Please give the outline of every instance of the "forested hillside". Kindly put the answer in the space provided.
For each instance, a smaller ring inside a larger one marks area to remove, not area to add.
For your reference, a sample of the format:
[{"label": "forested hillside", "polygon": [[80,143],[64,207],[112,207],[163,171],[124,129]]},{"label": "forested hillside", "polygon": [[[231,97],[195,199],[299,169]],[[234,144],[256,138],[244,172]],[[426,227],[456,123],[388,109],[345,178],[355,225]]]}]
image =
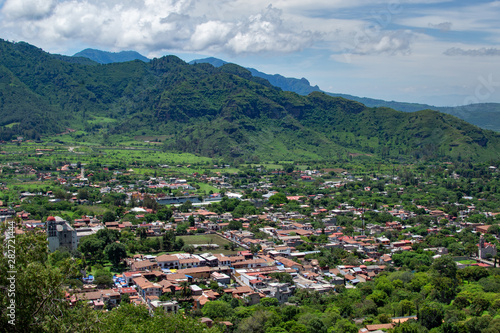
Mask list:
[{"label": "forested hillside", "polygon": [[107,141],[118,143],[125,137],[131,138],[137,135],[163,135],[163,149],[252,161],[288,159],[334,159],[363,155],[378,158],[394,158],[406,160],[425,158],[488,160],[500,151],[500,136],[494,132],[482,130],[452,116],[429,110],[412,113],[405,113],[386,108],[369,108],[360,103],[318,92],[303,96],[276,88],[266,80],[253,76],[248,70],[233,64],[226,64],[218,68],[205,64],[189,65],[175,56],[166,56],[147,63],[138,60],[129,62],[102,65],[49,54],[29,44],[0,41],[0,139],[9,140],[18,136],[33,139],[60,133],[68,129],[79,130],[82,141],[105,136]]}]

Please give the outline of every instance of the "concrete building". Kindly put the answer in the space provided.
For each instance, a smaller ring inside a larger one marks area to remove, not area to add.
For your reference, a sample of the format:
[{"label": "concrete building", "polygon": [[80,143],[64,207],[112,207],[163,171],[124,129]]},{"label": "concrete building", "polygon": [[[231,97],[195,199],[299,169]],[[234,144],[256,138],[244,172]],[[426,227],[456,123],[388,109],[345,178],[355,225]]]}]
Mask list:
[{"label": "concrete building", "polygon": [[57,217],[49,216],[46,221],[47,229],[47,234],[50,252],[53,252],[60,248],[66,248],[69,250],[76,250],[78,245],[78,240],[77,233],[74,228],[70,226],[68,222],[61,218]]},{"label": "concrete building", "polygon": [[482,236],[481,234],[480,239],[478,246],[478,254],[479,258],[484,259],[490,259],[494,257],[497,253],[497,250],[495,244],[493,244],[485,242],[483,235]]}]

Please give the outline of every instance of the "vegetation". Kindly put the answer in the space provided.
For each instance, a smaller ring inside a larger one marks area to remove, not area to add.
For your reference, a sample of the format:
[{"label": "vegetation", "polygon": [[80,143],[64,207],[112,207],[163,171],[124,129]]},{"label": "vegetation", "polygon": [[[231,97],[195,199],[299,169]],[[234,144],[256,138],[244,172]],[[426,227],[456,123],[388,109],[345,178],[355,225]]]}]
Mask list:
[{"label": "vegetation", "polygon": [[[373,159],[434,160],[442,158],[457,160],[486,160],[500,151],[499,135],[481,130],[454,117],[428,110],[411,113],[404,113],[385,108],[369,108],[359,103],[317,92],[304,96],[282,91],[260,78],[252,76],[249,71],[234,64],[226,64],[218,68],[205,64],[189,65],[172,56],[155,59],[147,63],[140,61],[102,65],[82,63],[52,56],[28,44],[0,41],[2,81],[0,105],[0,139],[8,140],[21,136],[25,139],[39,140],[49,135],[75,133],[69,136],[78,142],[110,145],[142,136],[154,137],[155,143],[149,143],[159,150],[185,152],[211,157],[221,157],[240,162],[255,162],[287,159],[302,160],[348,160],[359,155]],[[60,136],[52,140],[63,142],[68,136]]]}]

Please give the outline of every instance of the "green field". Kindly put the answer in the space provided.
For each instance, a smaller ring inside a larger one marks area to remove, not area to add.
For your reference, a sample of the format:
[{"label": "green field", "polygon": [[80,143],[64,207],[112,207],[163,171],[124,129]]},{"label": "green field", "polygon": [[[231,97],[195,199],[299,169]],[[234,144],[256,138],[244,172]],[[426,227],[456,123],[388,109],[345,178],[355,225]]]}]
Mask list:
[{"label": "green field", "polygon": [[[218,235],[214,234],[201,234],[203,235],[181,236],[177,236],[184,240],[185,244],[214,244],[219,245],[218,249],[211,250],[208,252],[216,253],[220,253],[228,255],[236,254],[238,250],[239,251],[244,250],[238,247],[235,251],[227,250],[223,249],[225,244],[230,244],[231,242]],[[200,253],[207,252],[207,249],[202,249],[194,253]]]},{"label": "green field", "polygon": [[477,262],[474,260],[462,260],[458,261],[458,263],[466,265],[469,264],[474,264]]}]

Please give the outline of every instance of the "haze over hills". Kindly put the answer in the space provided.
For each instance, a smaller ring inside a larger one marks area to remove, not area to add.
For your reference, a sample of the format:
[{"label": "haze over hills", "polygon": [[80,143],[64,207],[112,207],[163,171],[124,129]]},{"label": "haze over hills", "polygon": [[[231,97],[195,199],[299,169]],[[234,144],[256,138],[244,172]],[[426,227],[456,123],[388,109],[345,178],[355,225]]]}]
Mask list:
[{"label": "haze over hills", "polygon": [[222,157],[244,161],[277,160],[307,160],[344,159],[360,155],[378,158],[412,161],[423,158],[430,159],[488,160],[500,153],[500,135],[491,131],[485,131],[450,115],[428,110],[411,113],[405,113],[386,108],[370,108],[360,103],[316,91],[304,96],[276,88],[265,79],[253,76],[249,70],[234,64],[225,64],[217,68],[205,63],[190,65],[175,56],[168,56],[146,62],[134,61],[101,65],[97,63],[86,64],[47,53],[29,44],[0,41],[0,139],[7,140],[19,135],[29,138],[37,138],[64,132],[68,126],[78,131],[78,140],[108,143],[117,143],[138,135],[162,136],[162,149],[194,153],[211,157]]}]

